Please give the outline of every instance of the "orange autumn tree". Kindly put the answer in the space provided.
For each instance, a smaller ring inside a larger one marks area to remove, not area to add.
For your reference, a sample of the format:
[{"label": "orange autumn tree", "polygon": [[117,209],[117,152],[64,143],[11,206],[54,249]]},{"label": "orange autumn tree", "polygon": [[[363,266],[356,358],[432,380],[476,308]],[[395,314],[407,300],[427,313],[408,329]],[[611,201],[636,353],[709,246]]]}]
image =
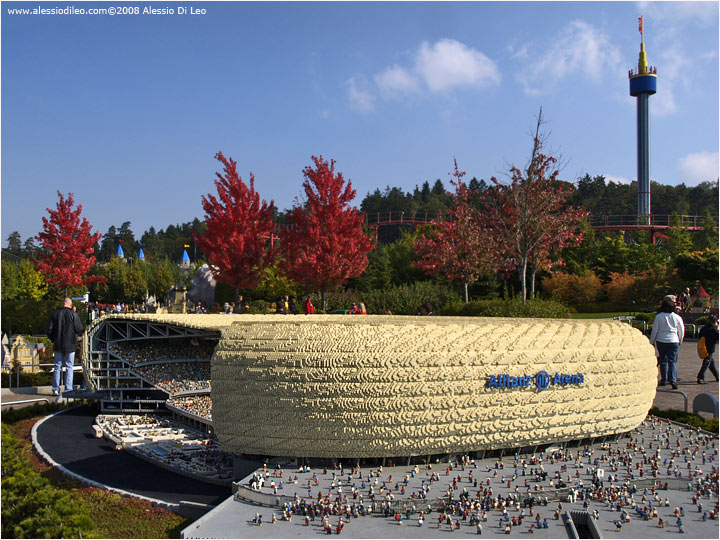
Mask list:
[{"label": "orange autumn tree", "polygon": [[364,214],[351,204],[357,194],[349,179],[346,183],[341,172],[335,172],[335,160],[325,161],[322,156],[311,156],[315,167],[307,166],[303,171],[305,178],[303,185],[305,200],[301,205],[298,200],[288,215],[289,226],[284,230],[281,240],[282,257],[278,264],[283,275],[312,290],[321,291],[322,310],[326,310],[325,293],[346,283],[348,279],[362,274],[368,263],[367,255],[375,245],[363,230]]}]

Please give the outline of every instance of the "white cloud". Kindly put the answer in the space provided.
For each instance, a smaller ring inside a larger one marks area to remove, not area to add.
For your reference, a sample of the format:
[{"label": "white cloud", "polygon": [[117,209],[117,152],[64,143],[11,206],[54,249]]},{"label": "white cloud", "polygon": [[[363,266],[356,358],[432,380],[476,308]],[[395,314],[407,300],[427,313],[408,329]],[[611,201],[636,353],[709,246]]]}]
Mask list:
[{"label": "white cloud", "polygon": [[510,54],[513,59],[518,59],[523,60],[529,58],[529,45],[526,44],[516,49],[516,48],[513,44],[509,44],[507,48]]},{"label": "white cloud", "polygon": [[355,76],[347,81],[349,103],[352,108],[360,112],[367,113],[374,111],[377,95],[387,100],[405,100],[409,97],[418,96],[426,96],[428,92],[435,93],[449,90],[459,86],[486,86],[492,84],[499,84],[501,78],[499,69],[493,61],[481,52],[453,39],[442,39],[431,45],[424,41],[413,55],[411,65],[405,66],[396,64],[387,67],[372,77],[372,83],[368,82],[364,76]]},{"label": "white cloud", "polygon": [[609,36],[591,25],[581,20],[573,20],[552,40],[545,50],[536,55],[529,54],[526,64],[517,75],[517,79],[525,86],[525,91],[530,94],[538,94],[547,92],[561,79],[574,75],[580,75],[594,82],[600,82],[606,74],[617,72],[622,63],[622,56],[618,48],[610,40]]},{"label": "white cloud", "polygon": [[637,2],[638,15],[643,17],[646,43],[649,63],[658,67],[658,92],[651,100],[653,115],[664,116],[676,113],[685,101],[701,90],[696,86],[697,75],[716,65],[717,49],[706,50],[701,54],[687,50],[688,46],[687,36],[691,33],[717,24],[718,16],[718,2]]},{"label": "white cloud", "polygon": [[375,96],[368,87],[367,81],[361,76],[351,77],[346,83],[348,87],[348,96],[350,107],[355,110],[362,113],[367,113],[372,112],[375,108]]},{"label": "white cloud", "polygon": [[678,163],[677,168],[681,175],[681,181],[687,185],[692,186],[705,181],[714,181],[718,179],[719,175],[719,156],[717,152],[713,153],[709,152],[696,152],[688,155],[680,159]]},{"label": "white cloud", "polygon": [[406,69],[398,65],[394,65],[387,68],[374,76],[375,83],[383,96],[392,99],[398,99],[420,91],[420,85],[419,80]]},{"label": "white cloud", "polygon": [[449,39],[441,39],[431,47],[426,41],[422,43],[415,61],[415,70],[424,81],[432,92],[439,92],[456,86],[467,85],[479,85],[498,84],[501,78],[500,73],[495,63],[481,52],[471,48],[455,40]]},{"label": "white cloud", "polygon": [[[685,1],[663,2],[652,1],[654,2],[637,2],[639,15],[643,17],[644,22],[651,21],[653,31],[661,35],[677,34],[687,24],[704,26],[706,27],[717,23],[718,9],[716,2],[693,2]],[[645,30],[649,30],[646,25]]]}]

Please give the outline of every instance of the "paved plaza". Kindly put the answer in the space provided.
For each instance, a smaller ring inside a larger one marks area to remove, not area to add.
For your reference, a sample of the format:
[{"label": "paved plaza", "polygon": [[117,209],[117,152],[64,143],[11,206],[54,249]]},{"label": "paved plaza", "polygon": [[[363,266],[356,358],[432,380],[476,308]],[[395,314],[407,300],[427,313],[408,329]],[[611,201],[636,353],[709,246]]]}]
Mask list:
[{"label": "paved plaza", "polygon": [[[185,537],[250,538],[289,538],[326,534],[322,516],[324,505],[332,535],[343,518],[342,534],[354,538],[419,538],[444,537],[448,534],[479,534],[474,520],[479,517],[483,535],[532,535],[539,538],[566,538],[570,534],[562,518],[565,512],[578,511],[597,512],[597,525],[603,537],[658,538],[679,534],[678,517],[688,538],[718,538],[718,436],[649,417],[631,436],[583,447],[570,447],[541,453],[432,464],[431,468],[421,465],[349,469],[350,463],[341,468],[301,470],[295,466],[269,466],[253,474],[262,476],[265,484],[258,490],[270,500],[279,495],[285,508],[257,506],[234,496],[183,531]],[[382,514],[382,504],[392,502],[396,507],[386,516]],[[320,509],[306,526],[307,508]],[[358,515],[374,504],[377,512],[369,516]],[[442,499],[454,501],[443,513]],[[247,488],[253,479],[252,474],[240,483]],[[262,527],[254,522],[257,513],[262,515]],[[526,502],[531,495],[535,504],[530,510]]]},{"label": "paved plaza", "polygon": [[[706,384],[697,385],[697,375],[702,363],[697,354],[697,341],[686,341],[680,346],[677,365],[678,373],[678,390],[686,393],[688,397],[688,411],[692,413],[692,406],[694,398],[701,393],[709,393],[718,398],[718,391],[719,387],[713,376],[708,370],[705,375]],[[684,410],[684,400],[681,394],[669,392],[657,392],[652,406],[664,410],[671,409]],[[711,417],[712,415],[705,413],[701,414],[706,417]],[[717,352],[715,356],[717,366]],[[663,388],[670,389],[670,385]]]}]

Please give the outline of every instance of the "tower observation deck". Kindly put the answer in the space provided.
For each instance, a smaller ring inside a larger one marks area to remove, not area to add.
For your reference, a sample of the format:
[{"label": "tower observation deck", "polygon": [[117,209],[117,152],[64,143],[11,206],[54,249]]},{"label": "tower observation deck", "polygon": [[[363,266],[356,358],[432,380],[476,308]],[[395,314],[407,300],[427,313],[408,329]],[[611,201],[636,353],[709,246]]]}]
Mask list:
[{"label": "tower observation deck", "polygon": [[656,93],[657,87],[657,72],[655,67],[648,65],[644,45],[643,18],[639,17],[639,30],[641,34],[641,44],[637,69],[629,70],[630,95],[637,98],[637,169],[638,191],[638,223],[643,223],[649,220],[651,213],[650,178],[649,137],[649,96]]}]

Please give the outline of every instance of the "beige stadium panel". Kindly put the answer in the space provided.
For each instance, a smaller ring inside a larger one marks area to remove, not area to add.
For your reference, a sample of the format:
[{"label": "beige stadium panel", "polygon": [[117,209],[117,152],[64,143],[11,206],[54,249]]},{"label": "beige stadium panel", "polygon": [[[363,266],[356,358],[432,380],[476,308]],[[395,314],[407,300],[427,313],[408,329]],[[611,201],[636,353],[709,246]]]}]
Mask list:
[{"label": "beige stadium panel", "polygon": [[262,316],[232,319],[212,357],[212,393],[214,429],[225,451],[276,456],[351,458],[417,456],[536,445],[626,432],[640,424],[651,406],[656,391],[656,362],[653,348],[639,330],[621,322],[526,319],[365,316]]}]

